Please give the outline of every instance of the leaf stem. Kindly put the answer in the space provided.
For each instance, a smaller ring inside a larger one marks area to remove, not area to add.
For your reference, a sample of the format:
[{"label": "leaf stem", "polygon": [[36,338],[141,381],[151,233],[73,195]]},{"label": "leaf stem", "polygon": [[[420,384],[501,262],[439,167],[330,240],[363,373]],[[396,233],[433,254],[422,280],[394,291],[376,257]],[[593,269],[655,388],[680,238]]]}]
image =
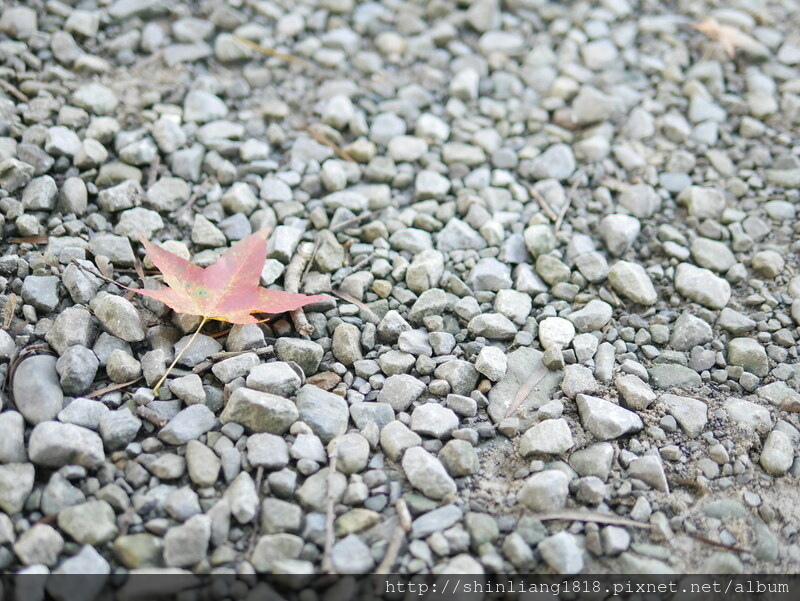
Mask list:
[{"label": "leaf stem", "polygon": [[169,374],[186,351],[193,342],[202,329],[205,324],[210,318],[204,316],[201,322],[188,342],[175,357],[171,364],[155,386],[153,390],[154,396],[157,397],[159,389]]}]

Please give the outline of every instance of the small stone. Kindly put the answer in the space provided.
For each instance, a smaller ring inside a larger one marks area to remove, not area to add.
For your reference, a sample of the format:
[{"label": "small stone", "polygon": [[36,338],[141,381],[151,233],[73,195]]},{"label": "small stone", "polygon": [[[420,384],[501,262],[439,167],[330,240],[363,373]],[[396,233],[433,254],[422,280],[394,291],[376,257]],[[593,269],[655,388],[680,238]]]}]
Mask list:
[{"label": "small stone", "polygon": [[142,316],[133,304],[123,297],[110,294],[97,297],[91,304],[93,311],[103,327],[111,334],[127,342],[137,342],[145,339],[146,333]]},{"label": "small stone", "polygon": [[785,266],[785,260],[778,252],[771,250],[764,250],[755,253],[752,258],[751,265],[754,272],[761,277],[771,279],[776,278],[783,270]]},{"label": "small stone", "polygon": [[697,267],[688,263],[681,263],[675,270],[675,289],[683,296],[710,309],[721,309],[727,304],[731,297],[731,288],[727,281],[714,275],[711,271]]},{"label": "small stone", "polygon": [[309,426],[312,430],[326,444],[336,437],[345,433],[349,419],[349,412],[347,404],[340,396],[327,392],[313,385],[307,384],[301,388],[296,398],[296,407],[299,412],[299,418]]},{"label": "small stone", "polygon": [[24,565],[36,565],[55,566],[64,546],[64,541],[61,535],[52,527],[46,524],[35,524],[21,535],[13,547],[14,552]]},{"label": "small stone", "polygon": [[107,86],[97,83],[89,83],[78,88],[73,94],[71,100],[74,105],[84,109],[93,114],[100,115],[107,115],[112,113],[117,106],[119,101],[115,93]]},{"label": "small stone", "polygon": [[187,445],[186,450],[186,460],[188,473],[191,480],[199,486],[204,487],[213,486],[217,481],[221,464],[219,457],[210,449],[202,443],[196,440],[190,440]]},{"label": "small stone", "polygon": [[683,430],[690,438],[694,438],[700,435],[707,424],[708,418],[708,409],[705,402],[688,397],[684,397],[668,394],[661,396],[661,402],[665,404],[669,412],[676,420]]},{"label": "small stone", "polygon": [[334,357],[346,366],[351,366],[356,361],[362,359],[361,346],[361,333],[358,328],[354,325],[346,323],[342,323],[333,331],[332,350]]},{"label": "small stone", "polygon": [[333,547],[331,553],[331,560],[333,567],[338,573],[367,574],[371,572],[375,565],[375,561],[370,551],[369,547],[361,538],[354,534],[350,534],[337,542]]},{"label": "small stone", "polygon": [[568,478],[562,470],[551,469],[536,473],[529,477],[523,485],[517,496],[518,500],[526,507],[534,512],[542,512],[558,510],[565,506],[568,495]]},{"label": "small stone", "polygon": [[132,208],[141,204],[144,198],[144,191],[139,182],[135,180],[127,180],[99,192],[97,199],[98,204],[104,209],[110,212],[116,212]]},{"label": "small stone", "polygon": [[36,33],[38,25],[36,12],[33,8],[22,6],[6,6],[4,9],[0,18],[0,31],[17,40],[27,40]]},{"label": "small stone", "polygon": [[730,340],[727,347],[727,360],[729,365],[740,366],[746,371],[760,377],[767,375],[769,371],[769,361],[765,349],[756,339],[743,337]]},{"label": "small stone", "polygon": [[174,379],[169,382],[169,390],[181,400],[188,405],[192,405],[206,402],[206,396],[201,377],[196,374],[189,374],[189,375]]},{"label": "small stone", "polygon": [[759,461],[760,465],[770,474],[775,475],[781,475],[787,472],[792,465],[794,458],[794,446],[790,438],[783,432],[779,430],[773,430],[767,437],[763,447]]},{"label": "small stone", "polygon": [[598,227],[598,232],[602,238],[604,243],[610,254],[617,256],[621,256],[633,245],[641,230],[641,224],[638,218],[629,215],[619,214],[610,214],[603,218]]},{"label": "small stone", "polygon": [[211,518],[207,515],[200,514],[189,518],[184,524],[170,528],[164,538],[163,556],[165,564],[169,567],[186,567],[194,565],[206,558],[208,545],[211,535]]},{"label": "small stone", "polygon": [[599,331],[611,320],[613,313],[612,307],[607,303],[601,300],[593,299],[586,304],[582,309],[573,312],[568,315],[567,319],[572,322],[578,332],[586,332]]},{"label": "small stone", "polygon": [[618,377],[615,381],[615,385],[620,394],[622,403],[627,408],[636,411],[641,411],[646,409],[655,400],[656,396],[651,387],[637,376],[632,374],[626,374]]},{"label": "small stone", "polygon": [[405,451],[410,448],[421,444],[422,440],[420,436],[410,430],[401,421],[392,421],[381,430],[380,439],[381,447],[386,455],[393,461],[399,461]]},{"label": "small stone", "polygon": [[61,388],[65,394],[76,395],[83,393],[92,385],[99,366],[99,361],[94,353],[90,349],[76,345],[67,349],[56,362],[56,369],[59,375]]},{"label": "small stone", "polygon": [[293,361],[298,364],[307,377],[315,374],[323,357],[324,352],[321,346],[315,342],[311,341],[292,338],[279,338],[275,343],[275,353],[279,360],[288,362]]},{"label": "small stone", "polygon": [[644,455],[644,456],[634,459],[628,467],[628,472],[629,476],[639,479],[655,489],[665,493],[669,493],[669,488],[660,457],[656,455]]},{"label": "small stone", "polygon": [[266,432],[280,435],[287,431],[291,425],[300,417],[297,406],[287,399],[274,395],[246,388],[238,388],[232,394],[219,419],[224,424],[231,422],[240,424],[252,432]]},{"label": "small stone", "polygon": [[10,410],[0,413],[0,463],[10,464],[17,463],[23,463],[27,460],[27,456],[24,439],[25,426],[23,416],[19,413]]},{"label": "small stone", "polygon": [[25,278],[23,284],[20,294],[25,302],[42,311],[48,313],[56,309],[59,303],[59,297],[58,290],[59,278],[55,276],[36,276],[30,275]]},{"label": "small stone", "polygon": [[27,358],[19,364],[14,374],[13,383],[14,400],[18,410],[25,418],[28,423],[34,425],[54,419],[62,409],[64,396],[61,387],[57,370],[57,359],[50,355],[38,355]]},{"label": "small stone", "polygon": [[573,438],[568,425],[564,419],[548,419],[533,426],[527,430],[520,440],[520,453],[525,457],[537,454],[546,454],[559,455],[564,453],[574,446]]},{"label": "small stone", "polygon": [[161,430],[158,435],[160,439],[168,444],[181,445],[196,439],[213,428],[216,424],[216,418],[214,414],[205,404],[200,403],[191,405],[177,413]]},{"label": "small stone", "polygon": [[448,474],[440,461],[421,447],[415,446],[406,450],[402,460],[402,467],[405,474],[412,486],[420,491],[426,496],[432,499],[439,500],[450,494],[456,494],[456,484]]},{"label": "small stone", "polygon": [[540,343],[544,349],[557,348],[564,348],[568,346],[575,336],[575,328],[571,321],[558,317],[546,317],[539,325],[538,335]]},{"label": "small stone", "polygon": [[89,501],[89,502],[63,509],[58,516],[58,522],[59,528],[80,544],[99,546],[113,539],[117,534],[116,518],[113,508],[106,501]]},{"label": "small stone", "polygon": [[344,474],[354,474],[363,471],[367,466],[370,453],[370,445],[366,438],[359,433],[351,432],[337,438],[335,442],[338,456],[337,469]]},{"label": "small stone", "polygon": [[703,320],[689,313],[683,313],[675,322],[670,339],[670,346],[675,349],[681,351],[691,350],[694,346],[702,346],[711,341],[713,337],[713,332],[711,326]]},{"label": "small stone", "polygon": [[438,457],[450,475],[454,477],[462,477],[478,473],[480,469],[480,462],[477,454],[473,446],[468,442],[464,440],[450,440],[442,449],[439,453]]},{"label": "small stone", "polygon": [[480,352],[475,363],[475,369],[480,373],[492,381],[496,382],[502,379],[506,372],[507,366],[507,361],[505,353],[497,347],[485,346]]},{"label": "small stone", "polygon": [[21,512],[28,497],[33,489],[35,473],[34,466],[28,463],[13,463],[5,465],[0,465],[0,509],[11,516]]},{"label": "small stone", "polygon": [[582,422],[585,428],[598,440],[605,441],[620,437],[626,434],[641,431],[644,426],[638,415],[608,401],[596,397],[580,394],[577,397],[577,403]]},{"label": "small stone", "polygon": [[715,219],[720,217],[726,206],[726,201],[724,195],[720,190],[713,188],[704,188],[697,186],[690,186],[679,194],[678,200],[685,203],[688,208],[689,215],[695,216],[701,219],[708,218]]},{"label": "small stone", "polygon": [[655,303],[658,297],[651,280],[642,266],[637,264],[626,261],[619,261],[611,267],[608,276],[609,282],[618,294],[626,297],[635,302],[644,305],[651,305]]},{"label": "small stone", "polygon": [[550,178],[560,180],[565,180],[571,176],[576,167],[575,159],[571,149],[565,144],[554,144],[537,157],[532,160],[530,166],[530,176],[534,179],[538,180]]},{"label": "small stone", "polygon": [[411,430],[420,434],[429,436],[440,439],[444,439],[449,438],[452,433],[459,425],[459,420],[455,413],[450,409],[444,407],[436,403],[431,402],[422,404],[415,409],[411,415],[411,422],[410,426]]},{"label": "small stone", "polygon": [[583,365],[574,364],[565,366],[564,371],[564,376],[561,386],[563,392],[569,398],[574,398],[578,394],[590,394],[596,392],[598,386],[593,374],[593,371]]},{"label": "small stone", "polygon": [[725,273],[736,263],[736,259],[733,253],[727,245],[721,242],[701,237],[699,237],[692,241],[691,248],[691,253],[694,260],[700,267],[710,269],[719,273]]},{"label": "small stone", "polygon": [[229,502],[231,514],[240,524],[246,524],[253,521],[257,513],[259,500],[254,481],[250,475],[246,472],[241,472],[230,484],[224,494],[224,498]]},{"label": "small stone", "polygon": [[468,331],[475,336],[480,336],[494,340],[508,340],[513,339],[517,332],[517,328],[512,321],[502,314],[496,313],[486,313],[474,317],[468,324]]}]

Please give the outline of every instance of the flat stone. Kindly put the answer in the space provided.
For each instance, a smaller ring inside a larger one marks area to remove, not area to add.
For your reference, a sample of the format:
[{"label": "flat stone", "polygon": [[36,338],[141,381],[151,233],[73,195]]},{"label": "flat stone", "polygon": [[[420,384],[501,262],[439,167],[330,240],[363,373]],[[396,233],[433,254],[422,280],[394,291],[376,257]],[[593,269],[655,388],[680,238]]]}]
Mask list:
[{"label": "flat stone", "polygon": [[38,355],[27,358],[18,365],[13,377],[13,391],[16,406],[27,422],[34,425],[54,419],[62,409],[64,398],[56,368],[57,362],[56,358],[50,355]]},{"label": "flat stone", "polygon": [[421,447],[415,446],[410,448],[404,453],[402,461],[402,468],[411,485],[422,492],[426,496],[438,501],[448,495],[455,494],[457,489],[455,483],[448,474],[440,461]]},{"label": "flat stone", "polygon": [[349,411],[347,403],[342,397],[325,391],[313,385],[304,385],[296,396],[296,406],[299,413],[299,419],[306,423],[316,435],[320,437],[324,443],[328,443],[334,438],[346,432],[349,419]]},{"label": "flat stone", "polygon": [[637,303],[644,305],[651,305],[655,303],[658,297],[651,280],[642,266],[637,264],[626,261],[617,261],[611,268],[608,274],[608,280],[617,293]]},{"label": "flat stone", "polygon": [[410,426],[411,430],[420,434],[440,439],[444,439],[449,438],[452,433],[459,425],[459,421],[456,415],[452,410],[433,402],[429,402],[418,406],[412,413]]},{"label": "flat stone", "polygon": [[520,440],[520,453],[525,457],[536,454],[546,454],[559,455],[564,453],[574,446],[573,438],[568,425],[564,419],[548,419],[533,426],[524,433]]},{"label": "flat stone", "polygon": [[776,475],[781,475],[787,472],[792,465],[794,458],[794,446],[790,438],[783,432],[779,430],[773,430],[767,437],[761,452],[759,463],[769,474]]},{"label": "flat stone", "polygon": [[710,270],[699,268],[688,263],[681,263],[676,267],[674,280],[676,290],[683,296],[691,301],[696,302],[711,309],[721,309],[725,307],[730,299],[731,293],[730,284],[725,280],[713,274]]},{"label": "flat stone", "polygon": [[769,371],[769,362],[766,351],[762,345],[756,340],[752,338],[743,337],[730,340],[727,347],[727,360],[730,365],[740,366],[746,371],[760,377],[766,376]]},{"label": "flat stone", "polygon": [[287,431],[291,425],[299,418],[298,408],[294,403],[282,397],[242,387],[235,390],[232,394],[219,418],[221,423],[225,424],[230,422],[239,423],[251,432],[266,432],[280,435]]},{"label": "flat stone", "polygon": [[190,441],[195,440],[213,428],[216,424],[216,418],[213,412],[203,403],[191,405],[178,413],[159,431],[158,437],[167,444],[182,445]]},{"label": "flat stone", "polygon": [[741,399],[734,398],[730,398],[724,401],[724,408],[728,416],[728,420],[734,424],[751,428],[756,431],[763,434],[771,430],[773,425],[769,410],[759,404]]},{"label": "flat stone", "polygon": [[676,364],[656,364],[648,368],[647,372],[654,386],[664,390],[668,390],[673,388],[682,389],[692,389],[699,388],[702,384],[702,380],[699,374],[690,368]]},{"label": "flat stone", "polygon": [[85,428],[71,424],[64,424],[52,421],[46,421],[38,424],[32,431],[28,445],[28,450],[31,461],[36,464],[44,467],[57,468],[66,465],[79,465],[91,469],[96,467],[104,461],[105,457],[102,440],[99,435]]},{"label": "flat stone", "polygon": [[603,441],[609,440],[642,430],[644,426],[638,415],[608,401],[580,393],[577,397],[577,403],[582,423],[585,429],[589,431],[596,439]]},{"label": "flat stone", "polygon": [[0,509],[11,516],[21,512],[28,497],[33,489],[35,473],[34,466],[29,463],[13,463],[5,465],[0,465]]},{"label": "flat stone", "polygon": [[707,405],[703,401],[687,397],[683,397],[669,394],[661,395],[660,401],[665,404],[669,413],[674,417],[683,430],[690,438],[694,438],[700,435],[707,424],[708,418],[708,410]]},{"label": "flat stone", "polygon": [[660,492],[669,493],[669,486],[664,471],[662,462],[659,456],[649,454],[637,458],[632,461],[628,468],[628,476],[639,479]]},{"label": "flat stone", "polygon": [[555,469],[550,469],[533,474],[524,483],[517,496],[518,500],[526,507],[534,512],[554,511],[564,507],[568,496],[568,485],[569,479],[563,471]]},{"label": "flat stone", "polygon": [[58,516],[58,522],[59,528],[80,544],[86,544],[96,546],[102,545],[116,537],[118,530],[116,523],[116,518],[113,508],[107,502],[96,500],[63,509]]}]

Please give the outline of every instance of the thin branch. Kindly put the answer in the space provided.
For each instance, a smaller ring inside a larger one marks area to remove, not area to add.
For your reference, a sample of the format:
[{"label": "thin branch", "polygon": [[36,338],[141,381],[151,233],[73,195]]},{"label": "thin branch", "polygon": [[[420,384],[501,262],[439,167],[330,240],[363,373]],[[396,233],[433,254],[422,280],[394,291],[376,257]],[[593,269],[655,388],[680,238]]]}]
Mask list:
[{"label": "thin branch", "polygon": [[637,521],[619,516],[581,510],[572,510],[567,509],[540,514],[534,514],[532,517],[541,521],[553,521],[558,520],[588,522],[602,524],[622,526],[627,526],[641,529],[652,530],[654,528],[651,524]]},{"label": "thin branch", "polygon": [[332,141],[310,127],[305,127],[304,130],[307,131],[312,138],[319,143],[331,148],[338,157],[351,162],[356,162],[352,156]]},{"label": "thin branch", "polygon": [[219,361],[235,356],[238,356],[247,353],[253,353],[259,356],[273,352],[273,346],[267,346],[262,348],[249,350],[237,351],[226,351],[214,354],[209,357],[204,361],[198,364],[192,368],[192,372],[196,374],[202,373],[206,371]]},{"label": "thin branch", "polygon": [[407,532],[411,530],[411,517],[405,499],[399,498],[396,504],[396,511],[398,520],[398,524],[395,528],[383,559],[375,571],[376,574],[387,574],[392,573],[392,569],[397,560],[397,557]]},{"label": "thin branch", "polygon": [[331,293],[346,301],[355,305],[362,311],[365,313],[367,320],[375,325],[379,324],[381,320],[366,304],[345,292],[337,290],[333,290]]},{"label": "thin branch", "polygon": [[362,221],[377,216],[382,213],[385,209],[378,209],[339,223],[329,228],[331,232],[336,233],[357,224]]},{"label": "thin branch", "polygon": [[[299,245],[294,255],[287,266],[284,277],[284,289],[288,292],[299,293],[300,285],[300,281],[305,267],[310,261],[314,246],[314,243],[306,242]],[[303,309],[299,307],[296,311],[289,312],[296,331],[303,336],[310,336],[314,331],[314,326],[309,323]]]},{"label": "thin branch", "polygon": [[141,377],[125,382],[110,385],[92,392],[83,396],[90,399],[99,397],[111,392],[125,388],[141,380]]},{"label": "thin branch", "polygon": [[3,78],[0,78],[0,86],[7,92],[19,101],[27,103],[30,102],[29,97],[22,92],[12,84],[7,81]]},{"label": "thin branch", "polygon": [[332,548],[335,540],[334,523],[334,504],[335,502],[333,490],[334,481],[336,474],[338,454],[338,439],[333,439],[328,448],[329,468],[326,485],[326,511],[325,534],[325,544],[322,562],[322,569],[323,573],[332,574],[336,573],[332,563]]},{"label": "thin branch", "polygon": [[309,63],[303,59],[290,54],[281,52],[258,44],[240,36],[234,34],[233,38],[238,42],[259,53],[272,57],[279,58],[307,66]]},{"label": "thin branch", "polygon": [[541,195],[534,187],[526,183],[525,186],[530,194],[538,203],[541,209],[550,220],[554,222],[559,218],[550,205]]}]

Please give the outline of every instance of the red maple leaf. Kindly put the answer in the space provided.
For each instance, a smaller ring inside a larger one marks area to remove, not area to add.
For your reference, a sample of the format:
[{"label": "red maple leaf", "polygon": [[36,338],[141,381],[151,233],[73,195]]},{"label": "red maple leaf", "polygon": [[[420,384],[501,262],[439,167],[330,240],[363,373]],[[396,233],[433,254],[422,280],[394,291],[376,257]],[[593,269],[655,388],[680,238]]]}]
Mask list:
[{"label": "red maple leaf", "polygon": [[330,299],[324,295],[307,295],[267,289],[260,286],[259,282],[267,251],[267,229],[263,229],[232,245],[214,264],[206,268],[200,267],[150,242],[142,236],[141,241],[154,265],[162,272],[165,281],[170,287],[156,290],[134,289],[136,293],[161,301],[175,311],[204,317],[204,321],[211,319],[244,325],[259,323],[252,313],[276,314],[295,310],[312,303]]}]

